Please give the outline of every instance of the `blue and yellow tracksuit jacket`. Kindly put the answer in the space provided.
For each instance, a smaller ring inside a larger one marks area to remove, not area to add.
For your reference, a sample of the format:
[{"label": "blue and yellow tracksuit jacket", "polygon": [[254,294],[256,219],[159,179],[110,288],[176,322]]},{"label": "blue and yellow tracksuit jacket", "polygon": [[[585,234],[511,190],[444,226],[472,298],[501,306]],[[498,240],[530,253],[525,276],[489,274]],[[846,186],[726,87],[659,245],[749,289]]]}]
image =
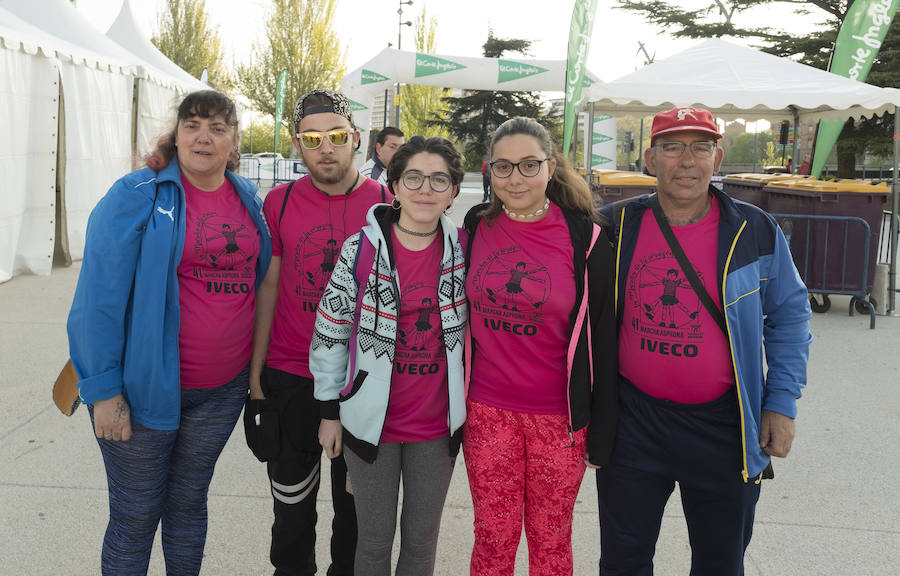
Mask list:
[{"label": "blue and yellow tracksuit jacket", "polygon": [[[734,200],[710,186],[710,193],[718,199],[720,207],[718,241],[717,284],[724,307],[732,363],[739,401],[742,445],[742,475],[745,481],[758,477],[769,462],[769,457],[759,446],[761,410],[769,410],[795,418],[797,413],[796,401],[806,383],[806,372],[811,334],[809,328],[810,309],[807,291],[795,267],[784,235],[772,217],[755,206]],[[616,306],[618,322],[623,318],[619,296],[625,289],[627,274],[635,249],[643,215],[649,207],[647,195],[605,207],[600,212],[615,226],[616,258]],[[767,371],[763,366],[764,352]]]}]

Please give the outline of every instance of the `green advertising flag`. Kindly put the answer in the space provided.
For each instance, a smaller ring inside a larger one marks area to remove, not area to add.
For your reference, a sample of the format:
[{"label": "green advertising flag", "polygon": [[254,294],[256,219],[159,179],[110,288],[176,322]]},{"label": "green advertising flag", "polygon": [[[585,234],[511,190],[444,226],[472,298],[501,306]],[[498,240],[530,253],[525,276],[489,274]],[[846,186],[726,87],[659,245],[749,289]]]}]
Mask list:
[{"label": "green advertising flag", "polygon": [[277,153],[279,150],[279,138],[282,119],[282,115],[284,99],[286,88],[287,75],[288,73],[287,69],[283,69],[280,73],[278,78],[276,92],[275,114],[274,131],[275,129],[274,140],[274,148],[273,152]]},{"label": "green advertising flag", "polygon": [[567,66],[565,92],[564,134],[563,155],[567,156],[570,152],[575,126],[576,111],[575,107],[579,103],[584,82],[584,76],[593,28],[593,21],[596,9],[597,0],[576,0],[571,21],[567,58]]},{"label": "green advertising flag", "polygon": [[[856,0],[848,10],[838,34],[833,53],[830,71],[835,74],[863,82],[866,78],[900,4],[900,0]],[[821,121],[817,133],[811,175],[817,178],[821,173],[824,165],[844,126],[844,120]]]}]

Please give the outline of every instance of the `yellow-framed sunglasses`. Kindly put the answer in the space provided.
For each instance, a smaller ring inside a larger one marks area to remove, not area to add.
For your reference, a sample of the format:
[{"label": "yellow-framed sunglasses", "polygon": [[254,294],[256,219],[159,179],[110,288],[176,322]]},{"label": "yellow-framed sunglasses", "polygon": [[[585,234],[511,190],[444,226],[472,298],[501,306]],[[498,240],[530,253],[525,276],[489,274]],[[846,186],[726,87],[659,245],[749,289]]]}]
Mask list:
[{"label": "yellow-framed sunglasses", "polygon": [[325,132],[309,131],[296,134],[304,148],[312,150],[320,147],[326,136],[333,146],[342,146],[346,145],[350,142],[352,132],[347,129],[336,129]]}]

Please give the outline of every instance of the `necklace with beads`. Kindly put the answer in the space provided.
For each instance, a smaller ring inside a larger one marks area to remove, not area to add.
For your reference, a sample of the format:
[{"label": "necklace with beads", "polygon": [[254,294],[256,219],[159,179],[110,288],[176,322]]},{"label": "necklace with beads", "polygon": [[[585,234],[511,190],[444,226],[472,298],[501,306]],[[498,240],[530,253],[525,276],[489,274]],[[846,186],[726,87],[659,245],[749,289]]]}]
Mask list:
[{"label": "necklace with beads", "polygon": [[505,205],[501,205],[505,213],[512,219],[525,220],[538,217],[544,214],[549,208],[550,202],[549,198],[547,198],[542,208],[539,209],[534,212],[527,214],[520,214],[510,211]]},{"label": "necklace with beads", "polygon": [[433,231],[425,232],[420,232],[411,230],[404,227],[398,221],[393,223],[400,231],[412,236],[419,237],[428,237],[433,235],[437,233],[440,228],[440,222]]}]

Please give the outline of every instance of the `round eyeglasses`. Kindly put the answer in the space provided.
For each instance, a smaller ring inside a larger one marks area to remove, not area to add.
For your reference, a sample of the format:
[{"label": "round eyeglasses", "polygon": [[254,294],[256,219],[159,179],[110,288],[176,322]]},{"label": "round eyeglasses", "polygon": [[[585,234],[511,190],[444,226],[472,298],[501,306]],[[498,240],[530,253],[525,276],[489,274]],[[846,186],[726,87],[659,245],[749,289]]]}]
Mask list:
[{"label": "round eyeglasses", "polygon": [[540,172],[542,163],[550,159],[549,157],[542,160],[534,159],[526,159],[515,163],[505,160],[499,160],[490,163],[491,171],[493,175],[499,178],[506,178],[511,176],[514,168],[518,168],[521,175],[525,177],[534,177]]},{"label": "round eyeglasses", "polygon": [[452,183],[450,175],[442,172],[426,175],[418,171],[410,170],[402,174],[401,179],[404,186],[410,190],[419,190],[423,185],[426,179],[429,181],[429,185],[432,191],[439,193],[447,191],[451,187]]}]

